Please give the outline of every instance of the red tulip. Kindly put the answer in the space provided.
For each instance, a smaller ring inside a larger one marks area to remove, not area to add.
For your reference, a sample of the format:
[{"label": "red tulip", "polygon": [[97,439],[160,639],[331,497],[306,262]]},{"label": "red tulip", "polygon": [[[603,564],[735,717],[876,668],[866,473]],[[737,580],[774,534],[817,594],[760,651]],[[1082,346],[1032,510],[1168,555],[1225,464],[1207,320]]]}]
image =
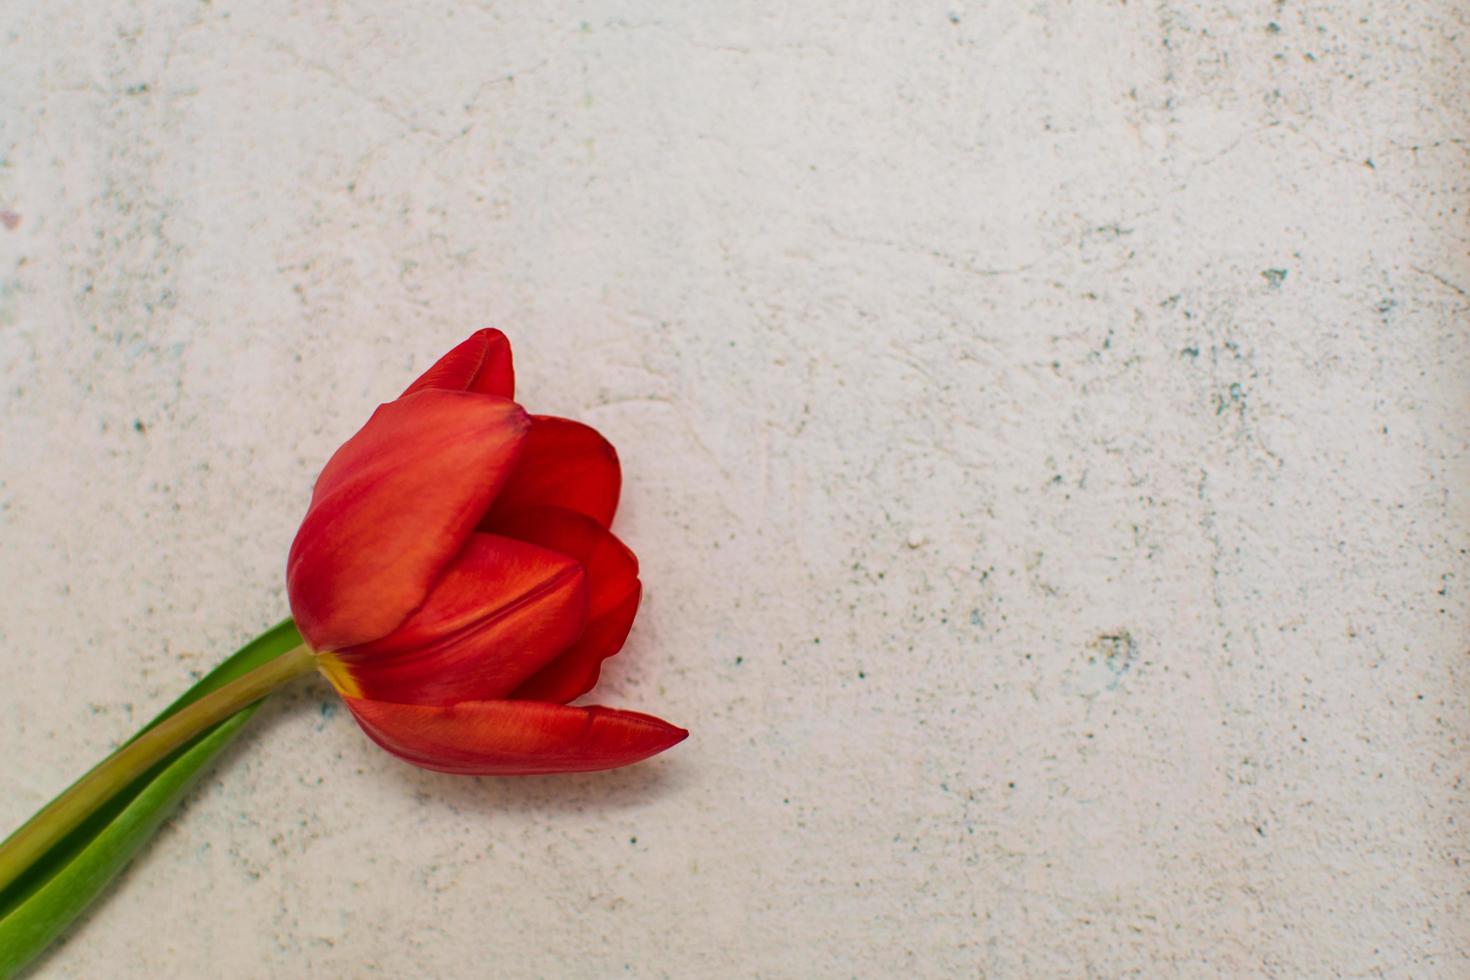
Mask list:
[{"label": "red tulip", "polygon": [[367,735],[388,751],[422,767],[465,774],[522,774],[597,770],[638,762],[683,740],[688,732],[646,714],[598,707],[567,706],[596,684],[602,661],[622,648],[642,593],[636,557],[609,530],[622,480],[616,452],[593,428],[566,419],[528,415],[514,400],[510,344],[498,330],[480,330],[440,360],[394,401],[386,404],[326,463],[289,554],[286,583],[296,625]]}]

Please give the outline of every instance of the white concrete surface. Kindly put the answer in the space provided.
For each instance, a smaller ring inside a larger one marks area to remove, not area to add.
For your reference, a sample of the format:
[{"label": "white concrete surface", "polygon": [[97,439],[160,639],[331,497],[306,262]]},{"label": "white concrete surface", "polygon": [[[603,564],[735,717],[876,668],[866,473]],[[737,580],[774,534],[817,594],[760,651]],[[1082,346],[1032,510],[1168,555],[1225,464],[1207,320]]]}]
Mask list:
[{"label": "white concrete surface", "polygon": [[1470,976],[1467,449],[1467,162],[1470,14],[1453,2],[988,2],[155,3],[18,1],[0,21],[0,683],[1,823],[12,826],[215,661],[284,612],[282,561],[317,468],[373,407],[474,327],[498,324],[513,336],[526,404],[595,422],[617,443],[628,471],[621,530],[642,557],[648,598],[629,648],[607,674],[600,701],[662,713],[694,734],[667,757],[614,775],[480,782],[411,771],[371,747],[320,684],[272,706],[108,898],[37,971],[45,977]]}]

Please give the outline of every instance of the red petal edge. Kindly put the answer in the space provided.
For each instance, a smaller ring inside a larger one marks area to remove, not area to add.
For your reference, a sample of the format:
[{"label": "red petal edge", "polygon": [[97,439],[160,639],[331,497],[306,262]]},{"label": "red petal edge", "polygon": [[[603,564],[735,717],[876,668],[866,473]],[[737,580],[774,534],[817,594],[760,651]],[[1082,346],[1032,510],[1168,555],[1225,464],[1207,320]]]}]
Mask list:
[{"label": "red petal edge", "polygon": [[397,627],[423,601],[437,577],[459,551],[513,468],[529,421],[520,406],[500,398],[430,388],[381,406],[365,426],[334,454],[317,481],[310,506],[292,544],[287,561],[287,587],[292,613],[305,637],[317,651],[334,650],[378,639]]},{"label": "red petal edge", "polygon": [[587,572],[588,607],[586,628],[576,642],[526,680],[511,696],[518,699],[564,703],[579,697],[596,684],[603,661],[621,650],[636,614],[641,590],[636,556],[614,535],[587,516],[558,507],[538,507],[507,514],[494,522],[497,533],[557,551],[578,560]]},{"label": "red petal edge", "polygon": [[589,618],[598,618],[622,602],[638,585],[639,566],[636,556],[612,533],[584,515],[557,507],[535,507],[500,516],[494,521],[482,522],[482,530],[551,550],[575,559],[583,565],[588,574]]},{"label": "red petal edge", "polygon": [[514,371],[509,341],[500,330],[485,328],[476,332],[441,358],[406,389],[404,396],[428,388],[467,391],[510,399],[514,397]]},{"label": "red petal edge", "polygon": [[618,504],[621,487],[620,464],[614,447],[596,430],[582,423],[552,416],[532,416],[530,429],[516,468],[498,496],[486,523],[491,526],[502,516],[530,507],[557,506],[585,515],[605,528],[610,525]]},{"label": "red petal edge", "polygon": [[597,706],[575,707],[532,701],[469,701],[442,707],[399,704],[349,697],[344,699],[366,734],[385,750],[417,766],[443,772],[468,775],[528,775],[603,770],[636,763],[686,739],[688,732],[647,714]]},{"label": "red petal edge", "polygon": [[597,684],[603,662],[620,651],[631,629],[641,599],[641,583],[635,583],[633,589],[620,604],[589,622],[577,641],[524,681],[510,696],[515,699],[566,703],[583,695]]},{"label": "red petal edge", "polygon": [[337,657],[357,684],[353,695],[427,706],[502,698],[584,636],[587,601],[584,569],[576,560],[553,551],[499,536],[475,534],[438,580],[422,605],[390,635],[363,645],[337,651]]}]

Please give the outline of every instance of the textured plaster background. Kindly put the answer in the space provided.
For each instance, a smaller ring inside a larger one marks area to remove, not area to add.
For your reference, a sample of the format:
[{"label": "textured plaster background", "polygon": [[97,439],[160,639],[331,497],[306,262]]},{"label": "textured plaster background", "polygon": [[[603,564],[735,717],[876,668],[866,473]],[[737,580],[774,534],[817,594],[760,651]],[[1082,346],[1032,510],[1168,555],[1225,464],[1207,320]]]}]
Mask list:
[{"label": "textured plaster background", "polygon": [[597,424],[620,448],[628,481],[618,528],[642,557],[647,600],[628,648],[605,674],[598,701],[665,714],[694,734],[667,757],[615,774],[516,781],[455,779],[408,769],[369,745],[320,682],[277,699],[102,904],[38,972],[51,977],[764,977],[1125,975],[1464,976],[1470,973],[1467,368],[1470,14],[1452,2],[1071,2],[537,3],[21,2],[0,16],[0,823],[16,824],[212,664],[284,613],[283,559],[319,465],[374,407],[475,326],[501,325],[516,343],[523,402]]}]

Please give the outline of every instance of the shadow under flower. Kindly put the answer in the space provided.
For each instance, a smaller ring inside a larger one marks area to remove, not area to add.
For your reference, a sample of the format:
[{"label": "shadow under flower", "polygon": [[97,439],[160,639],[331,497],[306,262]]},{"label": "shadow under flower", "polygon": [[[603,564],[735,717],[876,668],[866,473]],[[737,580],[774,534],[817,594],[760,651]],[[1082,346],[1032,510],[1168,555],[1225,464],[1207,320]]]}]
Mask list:
[{"label": "shadow under flower", "polygon": [[[646,805],[683,790],[691,777],[690,769],[675,758],[658,757],[626,767],[604,771],[524,776],[469,776],[441,773],[420,768],[386,755],[381,773],[400,782],[422,805],[440,805],[451,811],[581,813],[596,810],[616,811]],[[361,738],[363,753],[382,753],[365,735]]]}]

